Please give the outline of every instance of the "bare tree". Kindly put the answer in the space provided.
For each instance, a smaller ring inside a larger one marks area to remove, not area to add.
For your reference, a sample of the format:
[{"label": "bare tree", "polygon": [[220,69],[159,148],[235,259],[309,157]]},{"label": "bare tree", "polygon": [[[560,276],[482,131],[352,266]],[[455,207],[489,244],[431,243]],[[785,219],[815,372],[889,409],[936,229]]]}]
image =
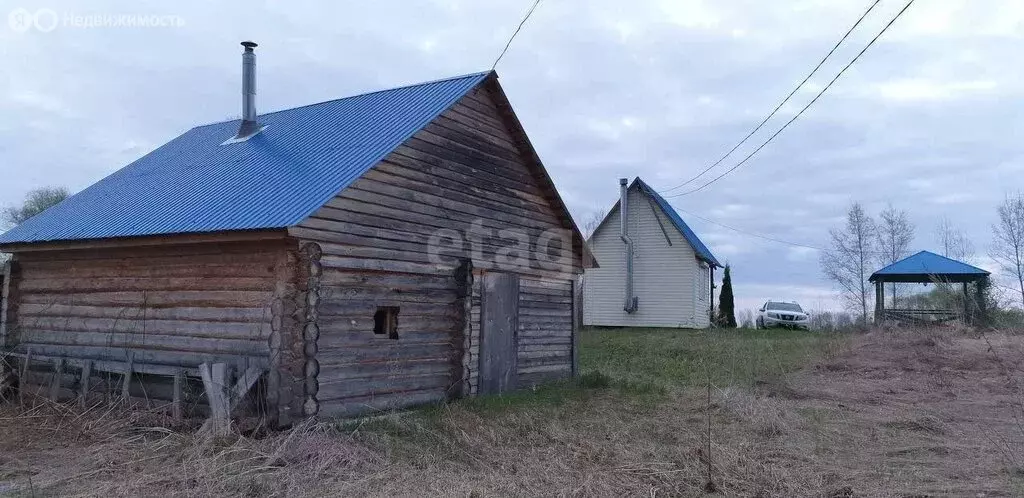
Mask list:
[{"label": "bare tree", "polygon": [[948,218],[943,218],[940,222],[936,229],[936,237],[937,241],[943,250],[943,256],[956,260],[969,262],[973,260],[975,255],[975,249],[971,240],[962,232],[953,226],[951,222]]},{"label": "bare tree", "polygon": [[9,207],[3,210],[3,216],[5,221],[12,225],[18,225],[30,218],[59,203],[69,196],[69,192],[64,187],[44,187],[29,192],[23,204],[19,207]]},{"label": "bare tree", "polygon": [[835,331],[834,320],[834,313],[826,310],[822,311],[816,310],[810,313],[810,329],[816,331]]},{"label": "bare tree", "polygon": [[[890,204],[887,208],[880,213],[877,230],[879,263],[884,266],[894,263],[909,255],[909,248],[915,237],[915,227],[904,210],[898,210]],[[895,307],[897,300],[897,284],[892,282],[891,295]]]},{"label": "bare tree", "polygon": [[745,328],[749,329],[754,328],[754,315],[752,310],[748,309],[743,309],[738,312],[737,316],[739,323],[739,328]]},{"label": "bare tree", "polygon": [[877,228],[873,219],[867,214],[859,203],[854,203],[849,210],[845,227],[830,230],[830,235],[832,248],[827,251],[822,251],[820,261],[824,274],[839,286],[843,296],[851,308],[858,311],[861,315],[862,324],[867,324],[870,309],[868,297],[870,288],[867,280],[870,274],[877,238]]},{"label": "bare tree", "polygon": [[582,227],[583,234],[588,240],[590,238],[604,219],[607,213],[605,210],[599,210],[591,213],[586,217]]},{"label": "bare tree", "polygon": [[1024,304],[1024,197],[1019,192],[1015,197],[1008,196],[998,208],[999,222],[993,225],[994,242],[990,255],[1000,266],[1002,271],[1016,278],[1020,294],[1022,307]]}]

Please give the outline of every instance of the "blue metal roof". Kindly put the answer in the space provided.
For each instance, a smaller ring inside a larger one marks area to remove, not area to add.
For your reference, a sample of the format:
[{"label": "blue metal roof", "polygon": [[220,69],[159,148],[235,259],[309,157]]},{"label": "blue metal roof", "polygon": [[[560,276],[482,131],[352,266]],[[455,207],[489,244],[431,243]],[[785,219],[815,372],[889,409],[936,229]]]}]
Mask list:
[{"label": "blue metal roof", "polygon": [[1,235],[0,244],[142,236],[150,235],[283,228],[297,224],[318,209],[490,75],[489,71],[335,100],[262,115],[258,121],[267,128],[245,142],[221,145],[238,131],[239,120],[201,126],[191,130],[73,196]]},{"label": "blue metal roof", "polygon": [[646,193],[651,196],[663,211],[694,249],[698,257],[715,266],[719,267],[723,266],[715,257],[708,248],[690,228],[683,220],[673,207],[657,192],[638,177],[634,182]]},{"label": "blue metal roof", "polygon": [[985,276],[991,273],[977,267],[927,251],[921,251],[915,254],[887,266],[873,273],[869,280],[874,282],[878,277],[893,276],[920,276],[923,280],[932,277],[946,277]]}]

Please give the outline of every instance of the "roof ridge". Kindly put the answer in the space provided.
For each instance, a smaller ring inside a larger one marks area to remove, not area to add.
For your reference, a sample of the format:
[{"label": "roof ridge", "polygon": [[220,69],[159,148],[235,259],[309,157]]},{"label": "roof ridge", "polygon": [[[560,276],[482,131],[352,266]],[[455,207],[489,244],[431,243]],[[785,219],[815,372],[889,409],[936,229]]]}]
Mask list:
[{"label": "roof ridge", "polygon": [[[380,93],[413,88],[456,80],[484,76],[496,71],[488,70],[432,80],[369,91],[365,92],[303,105],[272,111],[262,114],[258,114],[257,118],[319,105],[350,99],[372,95]],[[240,121],[241,117],[227,120],[217,121],[195,126],[191,129],[196,129]]]}]

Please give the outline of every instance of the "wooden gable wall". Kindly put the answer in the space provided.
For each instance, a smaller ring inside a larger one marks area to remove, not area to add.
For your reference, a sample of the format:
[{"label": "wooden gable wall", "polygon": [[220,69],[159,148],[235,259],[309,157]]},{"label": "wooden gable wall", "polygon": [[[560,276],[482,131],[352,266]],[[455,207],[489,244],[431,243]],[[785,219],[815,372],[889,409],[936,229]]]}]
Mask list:
[{"label": "wooden gable wall", "polygon": [[[476,391],[479,333],[479,277],[470,291],[455,275],[454,265],[438,265],[431,261],[428,247],[432,236],[444,229],[467,234],[475,221],[492,230],[516,229],[526,232],[534,242],[546,230],[572,228],[544,174],[536,169],[512,127],[518,125],[503,106],[496,83],[485,83],[471,92],[289,233],[293,236],[318,243],[323,250],[320,313],[320,401],[324,414],[344,414],[435,400]],[[520,386],[569,375],[572,369],[573,279],[582,269],[582,251],[576,239],[572,261],[555,270],[536,264],[514,270],[521,276],[518,365]],[[377,306],[400,306],[400,339],[389,341],[373,334],[373,318]],[[483,241],[482,250],[472,261],[477,274],[488,270],[498,251],[509,243],[496,235]],[[446,258],[473,258],[468,244],[462,252],[445,251]]]},{"label": "wooden gable wall", "polygon": [[[554,192],[546,188],[538,173],[531,168],[486,87],[478,87],[414,136],[314,214],[289,231],[294,237],[325,242],[324,254],[348,259],[333,261],[340,267],[420,273],[431,273],[439,271],[430,260],[427,247],[430,236],[442,229],[453,229],[463,233],[469,231],[474,221],[481,221],[483,227],[496,230],[522,229],[535,239],[544,231],[553,228],[572,229],[571,221],[556,208]],[[575,251],[570,265],[553,272],[534,266],[522,272],[540,277],[582,272],[581,251]],[[496,251],[505,244],[493,238],[484,247],[483,260],[493,260]]]}]

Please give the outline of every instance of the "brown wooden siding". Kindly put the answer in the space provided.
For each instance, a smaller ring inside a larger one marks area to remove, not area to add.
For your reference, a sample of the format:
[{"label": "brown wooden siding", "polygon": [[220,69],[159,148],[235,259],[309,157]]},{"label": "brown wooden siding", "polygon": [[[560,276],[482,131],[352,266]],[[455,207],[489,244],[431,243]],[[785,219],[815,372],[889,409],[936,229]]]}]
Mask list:
[{"label": "brown wooden siding", "polygon": [[[518,343],[518,386],[530,387],[549,380],[567,377],[572,373],[573,326],[572,321],[572,281],[545,280],[533,278],[525,278],[520,281],[520,291]],[[478,361],[481,326],[481,279],[477,278],[473,291],[471,315],[471,328],[467,359],[470,363]],[[468,365],[472,367],[469,379],[469,394],[477,394],[479,385],[477,365]]]},{"label": "brown wooden siding", "polygon": [[[31,352],[36,366],[48,366],[49,358],[61,358],[80,366],[93,361],[99,369],[119,371],[130,361],[135,372],[156,374],[193,369],[203,362],[228,362],[241,371],[248,366],[268,366],[268,342],[278,268],[287,246],[284,240],[271,241],[35,252],[22,252],[16,256],[17,277],[10,307],[7,347],[22,355]],[[167,388],[153,385],[149,391],[159,397]]]},{"label": "brown wooden siding", "polygon": [[545,381],[569,376],[572,368],[572,281],[543,281],[536,279],[522,279],[521,283],[519,323],[518,361],[519,371],[519,385],[523,387],[535,385]]},{"label": "brown wooden siding", "polygon": [[[376,410],[402,407],[410,404],[442,400],[454,395],[458,377],[458,343],[461,311],[457,294],[458,284],[453,276],[418,275],[326,269],[321,280],[319,318],[320,336],[318,346],[319,376],[319,401],[323,415],[351,415]],[[374,333],[374,315],[380,305],[398,307],[398,340]]]},{"label": "brown wooden siding", "polygon": [[[477,350],[479,342],[479,277],[474,287],[468,314],[456,295],[455,269],[460,259],[472,257],[468,239],[463,250],[446,249],[444,265],[432,260],[428,244],[441,229],[454,230],[466,238],[475,223],[495,233],[479,239],[480,253],[472,260],[476,272],[509,269],[493,267],[498,251],[510,245],[497,231],[513,229],[529,235],[532,244],[547,230],[573,227],[554,199],[555,194],[522,152],[522,142],[509,131],[510,122],[492,99],[492,90],[482,86],[469,94],[289,233],[301,239],[316,242],[323,248],[324,286],[332,296],[321,301],[320,394],[322,413],[349,413],[357,406],[388,407],[444,398],[447,387],[458,384],[461,393],[477,392]],[[572,302],[571,279],[582,270],[579,250],[560,265],[541,264],[531,258],[528,266],[511,269],[524,277],[521,305],[520,380],[524,385],[571,374]],[[401,327],[411,326],[410,334],[392,342],[372,335],[374,308],[402,297]]]}]

